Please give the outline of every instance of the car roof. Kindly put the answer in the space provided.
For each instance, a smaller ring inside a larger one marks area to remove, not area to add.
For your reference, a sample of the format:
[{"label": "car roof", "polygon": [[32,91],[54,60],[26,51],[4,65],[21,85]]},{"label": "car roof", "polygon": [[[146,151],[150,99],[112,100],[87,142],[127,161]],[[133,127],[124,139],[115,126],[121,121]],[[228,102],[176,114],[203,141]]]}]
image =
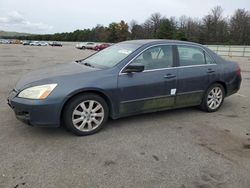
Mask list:
[{"label": "car roof", "polygon": [[149,45],[160,44],[164,43],[179,44],[195,45],[202,46],[201,44],[185,41],[175,40],[159,39],[145,39],[141,40],[132,40],[121,42],[122,43],[132,44],[143,45]]},{"label": "car roof", "polygon": [[209,52],[209,54],[213,56],[214,60],[215,58],[216,62],[219,62],[224,61],[220,56],[205,46],[201,45],[202,44],[192,42],[176,40],[158,39],[144,39],[140,40],[132,40],[121,42],[121,44],[133,44],[137,45],[141,47],[144,46],[146,47],[154,45],[167,44],[165,45],[169,44],[174,45],[172,44],[181,45],[191,45],[196,46],[201,48],[207,52]]}]

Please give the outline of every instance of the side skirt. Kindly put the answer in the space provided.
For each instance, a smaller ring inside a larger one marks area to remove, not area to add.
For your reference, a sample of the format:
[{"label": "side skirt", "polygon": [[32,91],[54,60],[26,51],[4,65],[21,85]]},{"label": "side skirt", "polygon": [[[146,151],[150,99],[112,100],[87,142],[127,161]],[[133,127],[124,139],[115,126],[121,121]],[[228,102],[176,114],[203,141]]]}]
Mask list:
[{"label": "side skirt", "polygon": [[114,117],[113,118],[113,119],[117,119],[121,117],[125,117],[135,115],[147,113],[155,112],[173,109],[179,109],[177,108],[196,106],[201,104],[204,91],[197,91],[193,92],[189,92],[178,94],[175,96],[166,96],[151,98],[140,99],[138,100],[125,101],[120,104],[119,115]]}]

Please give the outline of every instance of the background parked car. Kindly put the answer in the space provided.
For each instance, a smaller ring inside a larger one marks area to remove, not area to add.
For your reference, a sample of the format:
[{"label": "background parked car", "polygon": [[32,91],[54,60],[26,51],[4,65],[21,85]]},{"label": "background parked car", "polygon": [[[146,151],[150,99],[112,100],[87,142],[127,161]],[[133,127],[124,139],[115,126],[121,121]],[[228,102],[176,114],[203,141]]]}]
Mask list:
[{"label": "background parked car", "polygon": [[94,48],[94,50],[99,51],[104,49],[112,45],[107,43],[101,43],[103,44],[96,45]]},{"label": "background parked car", "polygon": [[10,44],[10,41],[5,39],[1,39],[0,42],[0,44]]},{"label": "background parked car", "polygon": [[22,44],[22,41],[14,39],[9,41],[11,42],[9,43],[14,44]]},{"label": "background parked car", "polygon": [[98,45],[100,44],[98,43],[90,42],[86,44],[85,48],[88,49],[94,50],[94,48]]},{"label": "background parked car", "polygon": [[48,46],[48,43],[47,42],[39,41],[34,41],[29,44],[32,46]]},{"label": "background parked car", "polygon": [[51,46],[57,46],[62,47],[62,43],[56,42],[52,42],[48,44]]},{"label": "background parked car", "polygon": [[39,42],[40,46],[48,46],[48,43],[43,41]]},{"label": "background parked car", "polygon": [[32,41],[30,44],[30,46],[39,46],[39,41]]},{"label": "background parked car", "polygon": [[79,49],[85,49],[85,47],[87,43],[88,42],[84,42],[76,44],[76,48]]},{"label": "background parked car", "polygon": [[26,45],[30,45],[31,41],[23,41],[23,43],[21,44]]},{"label": "background parked car", "polygon": [[77,50],[78,49],[90,49],[94,50],[95,47],[101,43],[91,42],[83,42],[76,45]]}]

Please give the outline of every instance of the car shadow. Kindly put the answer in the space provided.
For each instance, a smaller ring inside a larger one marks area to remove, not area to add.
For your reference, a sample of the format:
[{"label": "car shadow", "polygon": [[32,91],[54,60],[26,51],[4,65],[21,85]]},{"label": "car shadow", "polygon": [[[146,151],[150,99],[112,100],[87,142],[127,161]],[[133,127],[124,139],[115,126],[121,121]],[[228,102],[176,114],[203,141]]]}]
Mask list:
[{"label": "car shadow", "polygon": [[33,126],[29,127],[28,126],[28,130],[29,134],[32,134],[32,136],[39,137],[46,135],[47,137],[48,135],[51,136],[59,137],[64,136],[69,137],[73,136],[73,134],[65,128],[61,126],[59,127],[51,128],[53,127],[36,127],[38,126],[32,127]]},{"label": "car shadow", "polygon": [[167,117],[174,118],[176,117],[177,118],[184,115],[190,114],[201,113],[205,113],[201,111],[196,107],[186,107],[188,108],[175,109],[162,111],[147,113],[130,116],[121,118],[116,120],[110,119],[109,120],[107,124],[106,129],[112,129],[112,127],[117,126],[115,127],[120,126],[118,127],[128,126],[135,123],[147,121],[160,119],[167,116]]},{"label": "car shadow", "polygon": [[227,109],[233,108],[234,104],[229,100],[226,101],[224,101],[224,103],[218,111],[213,113],[210,113],[203,111],[197,107],[196,106],[192,107],[188,107],[176,109],[167,110],[163,111],[148,113],[141,114],[125,117],[118,119],[112,120],[114,119],[110,119],[105,127],[105,131],[109,131],[108,130],[118,126],[118,127],[129,126],[132,124],[140,122],[145,122],[145,120],[155,120],[160,119],[167,116],[168,117],[172,119],[180,119],[188,115],[188,116],[192,116],[195,118],[199,115],[203,115],[207,114],[212,116],[217,115],[215,114],[219,112],[221,113]]}]

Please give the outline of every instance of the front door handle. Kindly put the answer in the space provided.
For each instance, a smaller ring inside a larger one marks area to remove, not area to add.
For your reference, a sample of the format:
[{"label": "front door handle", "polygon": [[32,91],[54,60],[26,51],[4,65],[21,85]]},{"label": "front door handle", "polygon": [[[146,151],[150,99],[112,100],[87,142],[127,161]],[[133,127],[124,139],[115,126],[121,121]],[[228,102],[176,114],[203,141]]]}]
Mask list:
[{"label": "front door handle", "polygon": [[164,78],[169,79],[171,79],[176,77],[176,75],[170,74],[166,74],[164,77]]},{"label": "front door handle", "polygon": [[207,68],[207,73],[214,73],[216,71],[210,68],[208,70]]}]

